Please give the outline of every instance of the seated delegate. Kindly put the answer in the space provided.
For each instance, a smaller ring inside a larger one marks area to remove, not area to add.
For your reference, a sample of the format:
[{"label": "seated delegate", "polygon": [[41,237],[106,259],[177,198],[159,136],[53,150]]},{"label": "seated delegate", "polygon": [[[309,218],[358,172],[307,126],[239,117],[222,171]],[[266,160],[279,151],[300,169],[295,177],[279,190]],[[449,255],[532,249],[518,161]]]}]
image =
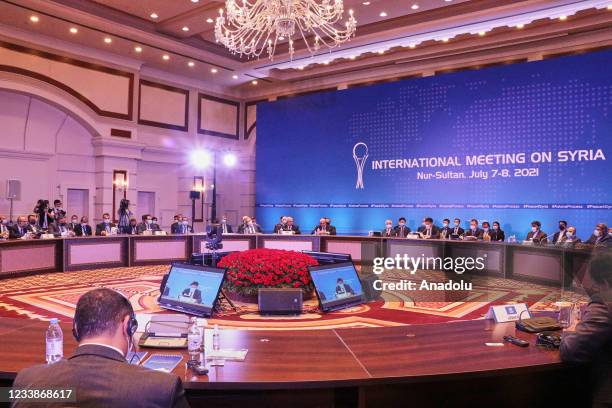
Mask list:
[{"label": "seated delegate", "polygon": [[91,227],[88,223],[88,218],[87,216],[83,216],[82,218],[81,216],[80,224],[75,227],[75,232],[76,236],[92,236],[93,232]]},{"label": "seated delegate", "polygon": [[503,242],[505,239],[505,234],[503,230],[502,230],[499,222],[495,220],[492,224],[492,230],[490,231],[491,241],[498,242]]},{"label": "seated delegate", "polygon": [[[63,359],[53,364],[45,364],[33,366],[20,371],[15,380],[13,386],[19,389],[74,389],[76,400],[74,406],[101,407],[189,407],[180,377],[128,363],[126,357],[132,346],[134,333],[138,325],[130,302],[119,293],[107,288],[98,288],[81,295],[77,303],[73,323],[73,335],[79,344],[71,357]],[[21,407],[21,403],[15,403],[14,407]],[[30,402],[22,406],[32,406]]]},{"label": "seated delegate", "polygon": [[585,280],[583,287],[590,297],[590,301],[583,313],[580,321],[576,326],[574,331],[568,330],[563,333],[560,350],[561,361],[572,363],[589,363],[591,372],[588,380],[593,393],[592,407],[612,407],[612,251],[607,250],[596,255],[590,262],[588,268],[589,279]]},{"label": "seated delegate", "polygon": [[439,228],[433,224],[433,219],[430,217],[426,217],[423,221],[422,226],[417,229],[417,230],[421,235],[422,238],[427,239],[438,239],[440,235],[439,232]]},{"label": "seated delegate", "polygon": [[388,219],[385,222],[385,228],[381,231],[381,235],[384,237],[395,237],[395,231],[393,227],[393,223],[392,220]]},{"label": "seated delegate", "polygon": [[463,228],[459,225],[461,225],[461,221],[459,218],[455,218],[453,224],[452,232],[450,237],[452,238],[450,239],[459,239],[463,236],[465,232]]},{"label": "seated delegate", "polygon": [[111,221],[110,214],[108,213],[104,213],[103,215],[103,219],[102,223],[97,224],[96,227],[96,236],[104,236],[111,235],[113,232],[114,227],[116,232],[116,224],[112,223]]},{"label": "seated delegate", "polygon": [[608,228],[606,224],[598,223],[595,228],[592,235],[591,234],[590,238],[584,243],[597,246],[612,246],[612,239],[608,233]]},{"label": "seated delegate", "polygon": [[470,219],[470,229],[466,230],[463,236],[463,239],[469,240],[473,240],[482,239],[483,235],[483,230],[478,227],[478,220],[474,219]]},{"label": "seated delegate", "polygon": [[398,225],[394,228],[395,234],[396,237],[403,238],[407,237],[411,230],[406,224],[406,220],[403,216],[398,219]]},{"label": "seated delegate", "polygon": [[146,214],[142,216],[142,222],[138,224],[138,233],[141,234],[151,234],[155,232],[156,231],[160,231],[159,225],[153,223],[153,218],[150,214]]},{"label": "seated delegate", "polygon": [[561,220],[559,222],[558,228],[559,230],[554,234],[553,235],[551,243],[555,244],[559,244],[564,242],[566,239],[566,235],[567,221]]},{"label": "seated delegate", "polygon": [[547,243],[547,234],[541,230],[541,223],[535,219],[531,224],[531,230],[526,237],[525,241],[536,243],[543,243],[541,244]]},{"label": "seated delegate", "polygon": [[450,239],[453,231],[452,227],[450,227],[450,219],[446,218],[444,218],[442,223],[442,227],[440,230],[440,238],[443,239]]},{"label": "seated delegate", "polygon": [[321,218],[319,222],[319,225],[315,226],[312,231],[311,234],[316,235],[336,235],[336,232],[334,227],[333,231],[326,218]]}]

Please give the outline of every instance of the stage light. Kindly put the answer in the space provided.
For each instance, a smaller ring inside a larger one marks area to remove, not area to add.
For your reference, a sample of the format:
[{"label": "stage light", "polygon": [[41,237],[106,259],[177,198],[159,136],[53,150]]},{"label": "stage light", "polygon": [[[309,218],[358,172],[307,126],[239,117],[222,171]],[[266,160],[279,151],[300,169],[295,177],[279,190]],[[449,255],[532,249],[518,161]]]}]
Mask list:
[{"label": "stage light", "polygon": [[194,67],[195,65],[196,64],[192,61],[189,61],[188,64],[189,67]]},{"label": "stage light", "polygon": [[233,75],[232,78],[234,79],[238,79],[239,78],[238,75]]},{"label": "stage light", "polygon": [[70,33],[74,34],[78,33],[78,29],[75,27],[71,27],[69,30]]},{"label": "stage light", "polygon": [[167,61],[168,60],[170,59],[170,56],[166,54],[165,53],[162,57],[163,59]]},{"label": "stage light", "polygon": [[199,149],[193,151],[190,155],[190,159],[191,163],[194,167],[202,169],[208,167],[211,163],[211,157],[210,153],[204,150]]},{"label": "stage light", "polygon": [[206,22],[209,23],[209,24],[214,22],[214,21],[213,19],[209,17],[209,18],[206,19]]},{"label": "stage light", "polygon": [[139,53],[142,52],[142,48],[143,47],[137,46],[134,48],[135,52]]},{"label": "stage light", "polygon": [[110,37],[106,37],[105,39],[104,37],[104,41],[107,45],[108,44],[112,43],[112,39]]},{"label": "stage light", "polygon": [[153,12],[153,13],[150,14],[150,17],[153,19],[157,19],[159,17],[158,14],[157,14]]},{"label": "stage light", "polygon": [[39,17],[35,15],[33,15],[30,17],[30,21],[34,23],[37,23],[39,21]]},{"label": "stage light", "polygon": [[230,167],[234,167],[237,162],[237,157],[232,153],[226,153],[223,157],[223,162],[225,166]]},{"label": "stage light", "polygon": [[387,17],[387,13],[384,11],[383,11],[378,15],[381,17]]}]

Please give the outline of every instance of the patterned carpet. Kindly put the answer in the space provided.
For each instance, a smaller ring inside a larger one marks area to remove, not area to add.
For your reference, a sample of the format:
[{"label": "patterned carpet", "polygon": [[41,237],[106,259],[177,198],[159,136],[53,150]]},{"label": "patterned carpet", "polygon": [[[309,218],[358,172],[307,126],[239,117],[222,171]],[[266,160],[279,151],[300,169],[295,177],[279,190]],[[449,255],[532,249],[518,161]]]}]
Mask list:
[{"label": "patterned carpet", "polygon": [[[376,300],[360,306],[332,313],[324,314],[318,310],[317,300],[307,300],[304,305],[305,313],[295,317],[262,317],[257,312],[257,304],[237,303],[238,312],[228,309],[208,320],[210,324],[217,324],[225,328],[258,329],[314,329],[348,327],[377,327],[423,323],[434,323],[483,318],[491,304],[527,302],[532,310],[552,310],[554,302],[561,300],[582,301],[587,299],[577,294],[541,285],[496,278],[475,276],[471,279],[474,286],[470,292],[435,293],[417,296],[412,292],[386,291]],[[70,322],[78,299],[84,292],[97,287],[107,287],[121,292],[129,298],[137,313],[168,313],[158,307],[156,302],[162,277],[170,268],[166,265],[136,267],[110,268],[85,271],[43,274],[0,281],[0,316],[46,320],[52,317],[60,317],[61,321]],[[408,279],[419,281],[424,278],[430,281],[446,281],[442,273],[431,271],[420,271],[417,275],[411,276],[401,272],[389,272],[382,277],[388,282]]]}]

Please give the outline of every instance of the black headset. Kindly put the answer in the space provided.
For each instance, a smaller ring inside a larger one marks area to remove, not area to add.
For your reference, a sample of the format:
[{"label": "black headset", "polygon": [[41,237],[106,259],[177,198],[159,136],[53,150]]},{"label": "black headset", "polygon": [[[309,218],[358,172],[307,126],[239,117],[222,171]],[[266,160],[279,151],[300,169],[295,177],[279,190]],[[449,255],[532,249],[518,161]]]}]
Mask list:
[{"label": "black headset", "polygon": [[[123,295],[119,294],[125,303],[129,311],[129,319],[127,325],[127,333],[130,339],[136,333],[138,326],[138,322],[136,318],[135,313],[131,304],[129,300]],[[73,322],[72,332],[73,336],[77,342],[80,342],[80,335],[78,332],[77,326],[76,313]]]}]

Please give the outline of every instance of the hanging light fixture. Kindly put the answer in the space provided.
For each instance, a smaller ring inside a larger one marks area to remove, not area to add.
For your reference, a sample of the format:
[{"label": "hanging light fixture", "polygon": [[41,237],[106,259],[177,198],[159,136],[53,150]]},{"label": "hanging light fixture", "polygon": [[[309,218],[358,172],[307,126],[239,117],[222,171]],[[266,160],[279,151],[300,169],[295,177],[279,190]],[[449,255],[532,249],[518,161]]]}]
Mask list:
[{"label": "hanging light fixture", "polygon": [[287,40],[291,60],[295,51],[294,41],[301,39],[311,54],[323,47],[334,48],[347,41],[355,35],[357,21],[353,15],[353,10],[349,10],[349,16],[342,26],[341,21],[344,15],[344,6],[341,0],[226,0],[225,11],[221,8],[215,26],[215,40],[228,48],[232,53],[251,58],[258,58],[264,51],[271,60],[275,55],[277,44],[281,41]]}]

